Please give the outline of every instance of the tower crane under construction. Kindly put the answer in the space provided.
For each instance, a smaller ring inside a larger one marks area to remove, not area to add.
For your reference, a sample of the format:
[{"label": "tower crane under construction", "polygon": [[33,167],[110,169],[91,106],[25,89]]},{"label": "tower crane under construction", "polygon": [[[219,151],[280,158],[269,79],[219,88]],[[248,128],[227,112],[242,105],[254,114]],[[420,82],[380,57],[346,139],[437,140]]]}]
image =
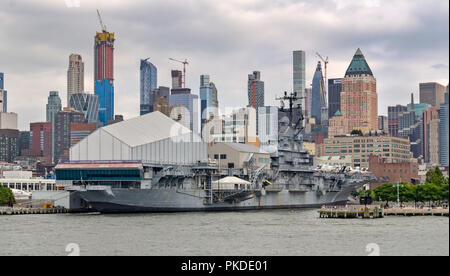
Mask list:
[{"label": "tower crane under construction", "polygon": [[176,59],[170,58],[168,59],[176,62],[184,64],[183,65],[183,70],[182,83],[182,87],[185,88],[186,82],[186,65],[190,65],[189,64],[187,60],[186,58],[184,61],[181,61]]},{"label": "tower crane under construction", "polygon": [[327,66],[329,62],[329,60],[327,56],[325,60],[317,51],[316,54],[320,59],[321,59],[324,64],[325,77],[325,81],[324,86],[325,86],[325,90],[324,93],[326,98],[327,93],[327,89],[328,85],[327,80]]}]

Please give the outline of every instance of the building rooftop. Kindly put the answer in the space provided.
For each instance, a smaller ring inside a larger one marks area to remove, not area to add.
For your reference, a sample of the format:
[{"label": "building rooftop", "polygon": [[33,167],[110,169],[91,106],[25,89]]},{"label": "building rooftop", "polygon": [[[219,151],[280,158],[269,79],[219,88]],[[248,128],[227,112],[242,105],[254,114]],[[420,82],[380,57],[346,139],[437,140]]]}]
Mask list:
[{"label": "building rooftop", "polygon": [[148,114],[103,127],[102,130],[110,134],[129,146],[133,147],[163,140],[169,138],[191,133],[189,129],[180,124],[158,111]]},{"label": "building rooftop", "polygon": [[358,75],[365,74],[374,76],[361,50],[358,48],[347,70],[345,75],[347,76],[354,75]]}]

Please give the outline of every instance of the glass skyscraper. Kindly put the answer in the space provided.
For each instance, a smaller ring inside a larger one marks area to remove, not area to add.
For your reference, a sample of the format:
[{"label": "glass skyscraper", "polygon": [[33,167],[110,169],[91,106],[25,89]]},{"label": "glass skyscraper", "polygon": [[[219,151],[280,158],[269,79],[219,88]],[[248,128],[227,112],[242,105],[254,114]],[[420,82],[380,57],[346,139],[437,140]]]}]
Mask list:
[{"label": "glass skyscraper", "polygon": [[98,97],[99,103],[99,121],[103,123],[106,126],[109,121],[114,119],[114,90],[113,81],[108,79],[99,80],[95,81],[95,93]]},{"label": "glass skyscraper", "polygon": [[342,88],[342,78],[338,78],[336,79],[329,79],[328,82],[328,106],[328,116],[329,118],[333,117],[336,113],[336,112],[341,110],[340,109],[341,100],[340,100]]},{"label": "glass skyscraper", "polygon": [[99,120],[99,99],[97,95],[90,94],[86,93],[75,93],[77,94],[72,94],[69,100],[70,107],[74,108],[79,111],[83,112],[85,116],[85,123],[97,123]]},{"label": "glass skyscraper", "polygon": [[200,75],[200,99],[201,125],[203,130],[203,124],[208,120],[214,115],[218,115],[218,110],[217,89],[214,84],[215,83],[210,82],[210,75]]},{"label": "glass skyscraper", "polygon": [[198,104],[198,95],[191,94],[191,90],[187,88],[182,88],[178,89],[172,89],[171,95],[169,97],[169,105],[179,108],[181,107],[185,109],[180,114],[183,118],[184,126],[191,130],[193,133],[198,134],[199,132],[198,121],[199,123]]},{"label": "glass skyscraper", "polygon": [[140,115],[143,115],[152,112],[151,107],[154,104],[151,101],[150,93],[157,88],[157,68],[151,63],[147,60],[140,60]]}]

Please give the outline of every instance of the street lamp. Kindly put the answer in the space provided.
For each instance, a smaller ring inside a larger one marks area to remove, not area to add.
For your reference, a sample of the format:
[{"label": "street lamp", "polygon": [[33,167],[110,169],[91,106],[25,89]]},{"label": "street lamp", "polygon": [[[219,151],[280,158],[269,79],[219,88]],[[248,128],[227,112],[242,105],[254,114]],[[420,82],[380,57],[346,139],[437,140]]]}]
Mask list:
[{"label": "street lamp", "polygon": [[397,189],[397,207],[400,207],[400,201],[399,188],[404,186],[403,185],[403,184],[398,183],[393,185],[395,186],[394,187],[398,188]]}]

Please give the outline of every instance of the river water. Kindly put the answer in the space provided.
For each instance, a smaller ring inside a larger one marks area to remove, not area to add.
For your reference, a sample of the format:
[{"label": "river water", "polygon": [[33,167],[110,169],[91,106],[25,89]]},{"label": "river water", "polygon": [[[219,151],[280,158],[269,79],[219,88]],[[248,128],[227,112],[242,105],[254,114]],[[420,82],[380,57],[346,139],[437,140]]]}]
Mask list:
[{"label": "river water", "polygon": [[10,216],[0,216],[0,255],[69,255],[66,251],[68,244],[75,244],[81,255],[150,255],[179,256],[218,255],[222,256],[241,255],[247,256],[262,255],[312,255],[316,256],[335,255],[369,255],[367,247],[376,249],[380,255],[449,255],[449,217],[389,217],[371,220],[353,219],[319,219],[317,210],[297,210],[293,213],[287,210],[268,211],[209,213],[144,214],[128,215],[71,214]]}]

